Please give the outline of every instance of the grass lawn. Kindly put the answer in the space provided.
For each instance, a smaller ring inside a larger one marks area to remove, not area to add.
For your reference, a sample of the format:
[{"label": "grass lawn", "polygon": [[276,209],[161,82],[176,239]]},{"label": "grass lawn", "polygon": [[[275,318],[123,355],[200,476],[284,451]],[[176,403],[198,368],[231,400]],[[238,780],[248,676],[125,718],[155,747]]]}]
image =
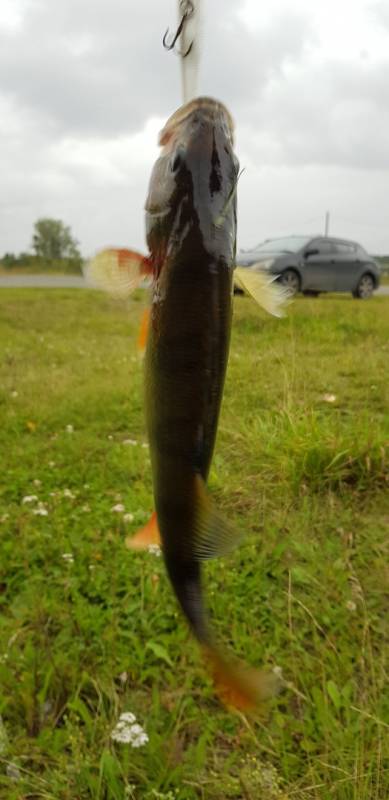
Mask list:
[{"label": "grass lawn", "polygon": [[[386,800],[389,795],[389,698],[387,690],[388,598],[389,297],[376,297],[364,303],[345,295],[297,299],[284,321],[264,317],[249,299],[237,297],[229,368],[210,487],[216,503],[246,536],[239,550],[206,566],[207,595],[219,637],[250,663],[281,673],[284,691],[255,719],[225,711],[215,697],[197,647],[179,613],[160,557],[127,551],[123,539],[147,519],[153,508],[149,458],[142,405],[142,365],[135,349],[143,304],[142,296],[123,306],[88,290],[0,290],[2,482],[0,492],[0,797],[6,800],[38,800],[212,800]],[[149,739],[139,748],[116,742],[110,737],[122,712],[133,712]]]}]

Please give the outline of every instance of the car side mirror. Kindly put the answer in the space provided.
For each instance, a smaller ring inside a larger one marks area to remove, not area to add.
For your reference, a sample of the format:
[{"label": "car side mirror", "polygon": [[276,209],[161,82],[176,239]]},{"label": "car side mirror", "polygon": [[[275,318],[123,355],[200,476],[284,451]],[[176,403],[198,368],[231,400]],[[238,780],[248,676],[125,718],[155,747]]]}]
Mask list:
[{"label": "car side mirror", "polygon": [[305,259],[309,258],[311,256],[319,254],[319,250],[317,249],[311,249],[306,251],[305,250],[304,257]]}]

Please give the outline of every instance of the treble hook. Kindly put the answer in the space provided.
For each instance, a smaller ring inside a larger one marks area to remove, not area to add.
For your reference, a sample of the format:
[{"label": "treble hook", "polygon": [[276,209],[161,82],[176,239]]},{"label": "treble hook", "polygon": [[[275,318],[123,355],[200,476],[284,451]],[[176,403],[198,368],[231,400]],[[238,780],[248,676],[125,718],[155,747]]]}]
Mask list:
[{"label": "treble hook", "polygon": [[[182,17],[175,34],[169,45],[167,42],[167,36],[169,32],[169,27],[166,31],[163,38],[163,44],[164,48],[170,51],[173,50],[178,39],[182,32],[187,19],[194,13],[194,6],[191,0],[181,0],[180,6],[182,10]],[[186,52],[177,51],[179,55],[180,55],[184,58],[188,56],[193,46],[193,40],[188,48]]]}]

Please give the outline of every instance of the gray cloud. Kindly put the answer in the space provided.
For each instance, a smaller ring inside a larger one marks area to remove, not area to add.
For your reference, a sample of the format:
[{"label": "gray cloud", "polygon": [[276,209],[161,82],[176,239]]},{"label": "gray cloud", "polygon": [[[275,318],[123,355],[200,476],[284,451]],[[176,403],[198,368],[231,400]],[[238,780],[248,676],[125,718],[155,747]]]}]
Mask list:
[{"label": "gray cloud", "polygon": [[[162,48],[162,36],[167,26],[175,28],[176,1],[149,0],[142,4],[119,0],[67,0],[66,4],[49,0],[30,0],[20,26],[0,32],[0,168],[2,176],[0,203],[0,251],[24,249],[29,245],[33,223],[40,214],[60,217],[71,225],[85,252],[112,243],[143,247],[143,204],[155,146],[149,142],[150,156],[136,142],[150,117],[166,118],[180,103],[179,59]],[[257,239],[256,208],[265,226],[264,235],[299,228],[299,221],[323,214],[323,204],[336,208],[341,218],[342,207],[353,207],[354,220],[363,220],[373,245],[389,249],[386,226],[377,229],[377,213],[370,215],[365,206],[354,203],[358,177],[365,191],[379,194],[383,218],[389,215],[387,195],[383,190],[384,171],[389,169],[389,154],[386,141],[389,118],[389,59],[362,48],[359,59],[319,55],[320,39],[311,15],[296,12],[272,13],[255,28],[248,27],[239,14],[242,4],[232,0],[210,0],[205,7],[199,92],[217,96],[228,105],[237,123],[238,155],[247,172],[240,183],[241,232],[245,242]],[[369,7],[378,31],[389,25],[387,1]],[[312,181],[324,187],[324,191],[312,191]]]}]

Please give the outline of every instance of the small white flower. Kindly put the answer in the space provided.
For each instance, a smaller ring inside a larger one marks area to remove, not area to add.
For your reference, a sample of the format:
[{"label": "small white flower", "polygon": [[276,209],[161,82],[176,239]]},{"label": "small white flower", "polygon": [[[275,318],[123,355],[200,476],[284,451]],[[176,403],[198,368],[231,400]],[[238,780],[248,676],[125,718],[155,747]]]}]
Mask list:
[{"label": "small white flower", "polygon": [[279,678],[283,678],[282,666],[275,665],[272,670],[274,675]]},{"label": "small white flower", "polygon": [[72,553],[63,553],[61,557],[62,557],[63,560],[70,564],[74,563],[74,557]]},{"label": "small white flower", "polygon": [[113,512],[118,513],[122,513],[125,511],[125,507],[122,503],[118,503],[112,507],[111,510]]},{"label": "small white flower", "polygon": [[119,678],[122,684],[125,684],[128,678],[128,673],[125,671],[123,671],[119,676]]},{"label": "small white flower", "polygon": [[93,564],[89,564],[88,567],[90,571],[94,571],[96,568],[97,567]]},{"label": "small white flower", "polygon": [[135,440],[131,439],[126,439],[121,443],[124,445],[136,446],[139,443]]},{"label": "small white flower", "polygon": [[323,400],[328,403],[334,403],[336,400],[337,399],[335,394],[327,393],[323,395]]},{"label": "small white flower", "polygon": [[15,390],[11,392],[11,397],[15,398],[18,397],[18,392]]},{"label": "small white flower", "polygon": [[149,739],[148,735],[141,726],[135,722],[136,716],[130,712],[125,712],[120,715],[119,720],[113,731],[111,733],[111,737],[114,741],[130,745],[135,748],[141,747],[147,743]]},{"label": "small white flower", "polygon": [[348,600],[346,604],[346,608],[351,612],[355,612],[357,607],[355,602],[351,600]]},{"label": "small white flower", "polygon": [[133,522],[134,518],[134,515],[131,513],[125,513],[123,516],[123,520],[125,523],[129,523]]},{"label": "small white flower", "polygon": [[89,513],[91,510],[89,505],[88,504],[84,504],[81,508],[81,511],[85,513]]},{"label": "small white flower", "polygon": [[68,424],[66,427],[66,432],[68,433],[72,433],[74,432],[74,428],[72,424]]},{"label": "small white flower", "polygon": [[147,443],[142,443],[142,447],[143,449],[147,449],[149,448],[149,444]]},{"label": "small white flower", "polygon": [[9,513],[5,512],[0,518],[0,522],[2,523],[6,521],[9,517]]},{"label": "small white flower", "polygon": [[42,516],[47,516],[49,512],[43,504],[44,503],[39,503],[38,507],[34,509],[33,509],[32,513],[35,515]]},{"label": "small white flower", "polygon": [[125,712],[120,715],[119,720],[121,722],[128,724],[132,724],[136,722],[136,716],[131,712]]},{"label": "small white flower", "polygon": [[41,481],[40,479],[34,479],[33,482],[34,486],[39,487],[40,487],[42,482]]},{"label": "small white flower", "polygon": [[63,491],[63,496],[70,499],[74,499],[75,497],[75,495],[70,489],[66,488]]},{"label": "small white flower", "polygon": [[50,468],[54,468],[56,466],[56,462],[52,460],[48,462]]},{"label": "small white flower", "polygon": [[112,441],[113,440],[113,436],[111,435],[109,435],[107,436],[108,440]]},{"label": "small white flower", "polygon": [[160,546],[157,544],[150,544],[147,549],[149,553],[154,555],[158,557],[160,557],[162,552]]},{"label": "small white flower", "polygon": [[32,503],[37,501],[38,499],[39,498],[35,495],[26,495],[28,496],[24,496],[22,500],[22,504]]}]

